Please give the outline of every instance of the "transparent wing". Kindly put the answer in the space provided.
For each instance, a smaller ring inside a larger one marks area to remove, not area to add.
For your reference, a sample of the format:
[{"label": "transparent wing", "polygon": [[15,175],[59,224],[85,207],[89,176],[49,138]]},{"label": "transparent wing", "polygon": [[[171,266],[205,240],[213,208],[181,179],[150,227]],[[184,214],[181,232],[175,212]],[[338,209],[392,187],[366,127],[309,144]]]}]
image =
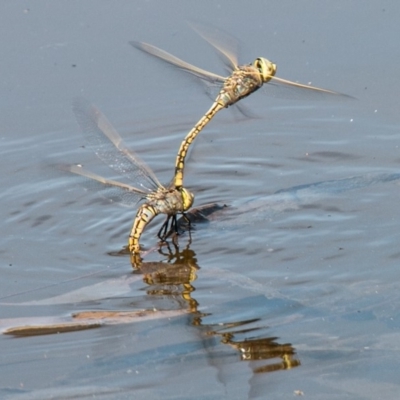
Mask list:
[{"label": "transparent wing", "polygon": [[147,192],[126,184],[113,180],[107,179],[101,176],[91,172],[78,165],[62,165],[58,168],[76,174],[88,179],[88,183],[87,188],[95,190],[99,195],[111,201],[120,203],[127,206],[135,206],[140,200],[145,199]]},{"label": "transparent wing", "polygon": [[163,187],[153,172],[136,154],[125,147],[118,133],[99,110],[84,99],[80,98],[73,101],[73,110],[87,143],[87,147],[91,149],[101,161],[118,173],[127,177],[131,182],[148,190]]},{"label": "transparent wing", "polygon": [[[274,76],[268,83],[264,84],[262,91],[267,94],[274,97],[280,98],[302,100],[322,100],[345,99],[355,99],[351,96],[333,91],[295,82]],[[238,67],[236,53],[238,45],[234,38],[216,28],[211,27],[195,22],[188,23],[195,31],[218,51],[229,71]],[[172,65],[201,79],[208,84],[218,84],[219,86],[225,82],[226,78],[201,69],[178,58],[172,55],[167,52],[147,43],[133,41],[129,43],[134,47],[144,52],[154,56]],[[212,90],[208,90],[210,97],[217,95]]]},{"label": "transparent wing", "polygon": [[130,44],[134,47],[144,52],[154,56],[170,64],[179,68],[184,71],[189,73],[201,79],[214,84],[217,83],[223,83],[225,80],[225,78],[219,75],[209,72],[184,61],[174,56],[169,53],[154,46],[143,42],[131,41]]},{"label": "transparent wing", "polygon": [[[299,83],[273,76],[271,81],[265,84],[265,91],[277,97],[285,97],[295,99],[324,99],[328,99],[336,97],[349,98],[353,97],[338,92]],[[238,60],[237,56],[239,49],[239,45],[237,39],[215,27],[197,22],[189,21],[191,28],[216,49],[222,56],[224,62],[230,70],[238,68]]]},{"label": "transparent wing", "polygon": [[350,99],[354,99],[353,97],[345,94],[329,90],[295,82],[273,76],[270,82],[266,83],[261,90],[264,93],[275,97],[302,100],[300,99],[309,100],[331,100],[335,99],[339,100]]},{"label": "transparent wing", "polygon": [[191,28],[218,51],[224,63],[227,67],[230,72],[238,67],[238,59],[237,57],[239,49],[239,45],[237,39],[225,32],[221,31],[221,30],[211,26],[199,23],[199,22],[190,21],[188,23]]}]

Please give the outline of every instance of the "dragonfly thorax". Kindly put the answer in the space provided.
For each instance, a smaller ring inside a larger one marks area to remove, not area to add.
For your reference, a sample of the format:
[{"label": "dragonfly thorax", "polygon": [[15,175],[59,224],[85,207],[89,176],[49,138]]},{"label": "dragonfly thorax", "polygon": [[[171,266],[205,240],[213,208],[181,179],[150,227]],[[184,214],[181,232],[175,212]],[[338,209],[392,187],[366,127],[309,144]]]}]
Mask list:
[{"label": "dragonfly thorax", "polygon": [[223,87],[220,92],[218,102],[225,107],[235,104],[238,101],[259,89],[263,84],[263,79],[258,69],[251,64],[239,66],[225,81]]},{"label": "dragonfly thorax", "polygon": [[277,66],[269,60],[262,57],[258,57],[253,63],[253,66],[258,70],[264,83],[270,81],[272,77],[276,74]]},{"label": "dragonfly thorax", "polygon": [[145,203],[154,208],[157,214],[162,214],[173,215],[187,211],[192,205],[194,200],[194,195],[185,188],[170,188],[168,189],[162,188],[162,190],[157,190],[157,192],[151,192],[146,196],[147,202]]}]

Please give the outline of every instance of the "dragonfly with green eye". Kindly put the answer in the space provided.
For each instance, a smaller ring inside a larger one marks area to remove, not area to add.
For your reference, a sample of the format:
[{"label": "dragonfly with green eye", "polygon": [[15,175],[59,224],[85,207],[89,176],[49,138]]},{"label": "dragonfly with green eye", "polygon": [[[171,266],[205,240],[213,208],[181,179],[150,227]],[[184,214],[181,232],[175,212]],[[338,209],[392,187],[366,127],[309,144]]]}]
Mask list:
[{"label": "dragonfly with green eye", "polygon": [[158,233],[159,239],[164,240],[170,223],[172,228],[177,232],[176,214],[184,214],[192,206],[194,199],[194,194],[182,187],[175,187],[173,182],[167,186],[163,186],[149,167],[132,151],[125,147],[120,136],[102,113],[94,106],[82,99],[78,99],[73,104],[74,113],[86,140],[86,147],[93,151],[100,160],[119,174],[124,176],[140,188],[114,180],[108,179],[89,171],[78,165],[71,165],[63,168],[71,172],[101,183],[104,189],[108,189],[105,193],[105,197],[112,199],[129,206],[135,205],[141,200],[146,200],[138,209],[130,234],[128,246],[131,253],[135,255],[140,255],[140,249],[139,240],[143,231],[153,218],[159,214],[166,214],[167,218]]},{"label": "dragonfly with green eye", "polygon": [[[220,90],[211,107],[197,123],[181,143],[176,160],[174,181],[175,187],[182,187],[185,159],[190,145],[201,131],[219,111],[236,103],[262,87],[266,83],[279,89],[301,91],[314,93],[318,96],[325,95],[340,96],[344,98],[349,96],[329,90],[302,84],[283,79],[275,76],[277,69],[277,65],[263,57],[256,58],[253,64],[239,65],[235,52],[228,48],[218,35],[224,36],[218,30],[216,35],[212,33],[213,28],[207,27],[197,23],[191,23],[192,28],[218,51],[224,60],[231,73],[227,78],[205,70],[188,63],[150,44],[134,41],[129,42],[134,47],[158,58],[209,83],[218,85]],[[230,36],[228,40],[234,40]]]}]

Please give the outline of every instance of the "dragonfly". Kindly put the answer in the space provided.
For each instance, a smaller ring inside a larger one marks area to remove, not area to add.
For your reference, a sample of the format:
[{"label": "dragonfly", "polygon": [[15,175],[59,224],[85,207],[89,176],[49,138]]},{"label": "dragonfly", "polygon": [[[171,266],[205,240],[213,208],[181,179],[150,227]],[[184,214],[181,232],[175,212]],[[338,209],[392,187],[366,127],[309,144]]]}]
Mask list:
[{"label": "dragonfly", "polygon": [[140,256],[140,246],[139,241],[142,233],[151,220],[159,214],[166,214],[167,218],[158,232],[158,236],[161,240],[165,239],[169,225],[178,233],[176,215],[180,213],[184,215],[187,210],[192,206],[194,199],[194,194],[182,186],[176,188],[172,181],[168,186],[163,186],[154,173],[137,154],[127,148],[124,144],[121,137],[99,109],[82,98],[73,102],[73,111],[86,140],[87,147],[91,149],[101,161],[118,173],[126,177],[139,187],[106,178],[87,170],[82,165],[70,165],[63,168],[71,172],[98,182],[111,190],[107,197],[115,199],[130,206],[142,200],[146,200],[138,209],[129,237],[128,246],[130,253]]},{"label": "dragonfly", "polygon": [[[210,28],[198,23],[190,23],[191,27],[204,39],[215,48],[223,59],[226,66],[232,73],[226,77],[205,70],[195,66],[153,45],[144,42],[134,41],[129,42],[133,47],[162,60],[188,73],[193,75],[207,83],[220,86],[220,90],[211,107],[201,118],[183,140],[177,154],[175,166],[175,176],[174,181],[175,187],[182,187],[183,181],[185,160],[189,147],[199,133],[219,111],[236,103],[261,88],[264,84],[268,83],[278,88],[300,91],[319,94],[346,97],[351,97],[338,92],[290,81],[276,76],[277,65],[264,57],[258,57],[251,64],[239,65],[236,53],[227,47],[222,38],[224,34],[217,30],[217,34]],[[231,36],[225,42],[234,41]]]}]

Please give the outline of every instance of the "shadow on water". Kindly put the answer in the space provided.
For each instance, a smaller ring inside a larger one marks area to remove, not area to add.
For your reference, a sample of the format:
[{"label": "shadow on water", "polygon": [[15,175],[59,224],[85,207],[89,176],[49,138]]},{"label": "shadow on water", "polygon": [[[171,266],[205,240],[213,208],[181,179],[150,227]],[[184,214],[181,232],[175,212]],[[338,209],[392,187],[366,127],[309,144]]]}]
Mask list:
[{"label": "shadow on water", "polygon": [[[217,226],[221,225],[223,226],[228,225],[232,226],[255,222],[260,219],[268,218],[277,213],[301,208],[303,206],[307,206],[314,201],[323,200],[325,197],[338,195],[353,190],[364,188],[372,185],[397,181],[400,179],[400,173],[372,173],[368,174],[335,180],[331,180],[318,182],[296,186],[286,189],[281,189],[270,195],[260,197],[253,199],[249,199],[244,202],[230,205],[224,204],[212,203],[199,206],[191,210],[187,215],[190,221],[194,223],[199,222],[215,222]],[[180,218],[178,222],[179,228],[183,231],[188,230],[188,225],[184,218]]]}]

